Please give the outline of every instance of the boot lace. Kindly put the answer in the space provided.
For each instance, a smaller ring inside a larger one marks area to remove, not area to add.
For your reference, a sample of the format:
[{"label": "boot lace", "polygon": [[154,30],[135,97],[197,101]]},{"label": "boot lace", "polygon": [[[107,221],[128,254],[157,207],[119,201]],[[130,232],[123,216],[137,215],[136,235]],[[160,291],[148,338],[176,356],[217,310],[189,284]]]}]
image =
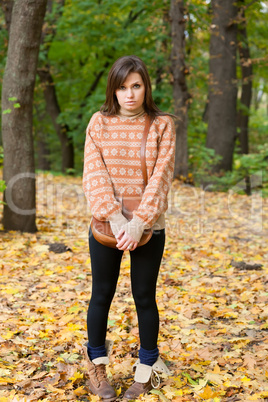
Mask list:
[{"label": "boot lace", "polygon": [[151,384],[154,389],[157,389],[160,385],[161,381],[159,376],[157,372],[154,370],[152,371],[151,380]]},{"label": "boot lace", "polygon": [[99,387],[102,381],[107,381],[107,377],[106,368],[104,364],[100,364],[98,365],[94,365],[94,368],[95,380],[97,384],[97,387]]}]

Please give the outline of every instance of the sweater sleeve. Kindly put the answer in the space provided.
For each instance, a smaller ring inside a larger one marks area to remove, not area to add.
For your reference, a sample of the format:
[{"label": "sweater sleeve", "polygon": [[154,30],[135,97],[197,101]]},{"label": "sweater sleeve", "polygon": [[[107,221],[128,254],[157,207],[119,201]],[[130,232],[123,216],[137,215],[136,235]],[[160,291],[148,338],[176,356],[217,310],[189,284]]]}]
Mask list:
[{"label": "sweater sleeve", "polygon": [[100,220],[109,220],[110,217],[121,212],[121,205],[115,198],[113,185],[102,156],[101,147],[101,126],[100,115],[99,112],[93,115],[88,125],[86,132],[86,138],[84,152],[83,188],[87,200],[89,204],[92,215]]},{"label": "sweater sleeve", "polygon": [[175,159],[175,127],[173,119],[167,116],[164,121],[160,122],[159,128],[161,132],[161,135],[158,147],[158,154],[155,166],[152,174],[149,179],[139,207],[134,213],[134,217],[133,217],[135,224],[148,228],[152,227],[159,217],[167,208],[167,196],[172,183]]}]

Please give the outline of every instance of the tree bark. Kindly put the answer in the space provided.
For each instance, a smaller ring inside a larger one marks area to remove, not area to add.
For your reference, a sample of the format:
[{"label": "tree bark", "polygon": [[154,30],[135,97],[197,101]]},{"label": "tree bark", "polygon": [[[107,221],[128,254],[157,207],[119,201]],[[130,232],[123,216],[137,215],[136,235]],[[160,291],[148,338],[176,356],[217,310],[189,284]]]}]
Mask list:
[{"label": "tree bark", "polygon": [[[253,71],[248,40],[247,36],[246,19],[244,10],[241,6],[241,21],[238,26],[238,46],[240,59],[240,63],[242,75],[242,89],[240,101],[242,107],[238,113],[238,117],[237,121],[239,130],[238,135],[240,146],[241,153],[248,154],[249,148],[248,136],[248,132],[249,112],[251,103],[252,95],[252,81]],[[245,3],[242,0],[241,3]]]},{"label": "tree bark", "polygon": [[12,14],[7,59],[3,81],[2,92],[2,130],[4,154],[4,162],[3,177],[7,186],[4,196],[5,203],[4,207],[3,222],[5,230],[17,230],[29,232],[37,231],[35,220],[36,216],[35,205],[35,177],[34,154],[32,127],[33,99],[36,72],[42,27],[46,9],[47,0],[17,0],[14,4]]},{"label": "tree bark", "polygon": [[187,177],[188,173],[188,156],[187,135],[188,113],[187,115],[188,105],[188,100],[190,96],[188,92],[186,80],[185,51],[185,32],[184,5],[184,0],[171,0],[170,14],[172,43],[171,58],[171,67],[173,78],[173,94],[175,115],[177,115],[178,119],[175,124],[176,126],[176,152],[175,161],[174,176],[180,176]]},{"label": "tree bark", "polygon": [[236,136],[236,108],[237,94],[236,71],[237,28],[235,22],[237,11],[234,0],[212,0],[212,6],[213,18],[211,26],[210,49],[209,76],[209,97],[208,120],[208,130],[206,146],[215,150],[216,154],[221,156],[222,160],[212,167],[214,172],[218,172],[223,169],[227,171],[232,169],[234,145]]},{"label": "tree bark", "polygon": [[43,91],[46,104],[46,109],[51,119],[61,144],[62,162],[62,172],[66,172],[70,169],[74,169],[74,147],[72,138],[68,136],[69,128],[66,124],[58,124],[57,120],[61,112],[60,107],[58,101],[54,83],[53,78],[50,72],[49,67],[46,67],[38,69],[38,74],[43,85]]}]

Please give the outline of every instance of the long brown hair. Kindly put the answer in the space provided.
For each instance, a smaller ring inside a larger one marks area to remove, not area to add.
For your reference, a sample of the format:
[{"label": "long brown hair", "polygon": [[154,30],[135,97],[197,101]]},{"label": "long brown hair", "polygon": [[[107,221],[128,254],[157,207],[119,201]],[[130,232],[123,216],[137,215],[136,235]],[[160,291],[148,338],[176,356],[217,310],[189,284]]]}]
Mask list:
[{"label": "long brown hair", "polygon": [[115,61],[110,70],[108,76],[106,91],[106,99],[100,110],[103,115],[115,115],[119,113],[120,107],[115,92],[126,80],[128,75],[133,72],[139,73],[142,79],[145,86],[145,94],[143,107],[145,112],[149,115],[153,117],[161,115],[165,115],[169,114],[161,111],[156,105],[152,97],[152,92],[151,83],[148,71],[143,61],[138,57],[134,55],[129,56],[125,56],[121,57]]}]

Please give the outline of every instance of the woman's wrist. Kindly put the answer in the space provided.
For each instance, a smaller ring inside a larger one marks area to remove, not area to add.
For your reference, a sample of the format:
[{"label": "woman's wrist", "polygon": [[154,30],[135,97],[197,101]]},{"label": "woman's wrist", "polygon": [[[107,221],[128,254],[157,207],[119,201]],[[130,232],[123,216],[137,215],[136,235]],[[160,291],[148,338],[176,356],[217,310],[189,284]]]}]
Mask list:
[{"label": "woman's wrist", "polygon": [[141,219],[134,215],[132,220],[125,224],[122,228],[128,234],[136,241],[139,242],[141,238],[145,228],[145,224],[144,223]]},{"label": "woman's wrist", "polygon": [[122,227],[128,223],[128,221],[121,212],[119,212],[109,217],[109,222],[114,236],[118,236],[117,235]]}]

